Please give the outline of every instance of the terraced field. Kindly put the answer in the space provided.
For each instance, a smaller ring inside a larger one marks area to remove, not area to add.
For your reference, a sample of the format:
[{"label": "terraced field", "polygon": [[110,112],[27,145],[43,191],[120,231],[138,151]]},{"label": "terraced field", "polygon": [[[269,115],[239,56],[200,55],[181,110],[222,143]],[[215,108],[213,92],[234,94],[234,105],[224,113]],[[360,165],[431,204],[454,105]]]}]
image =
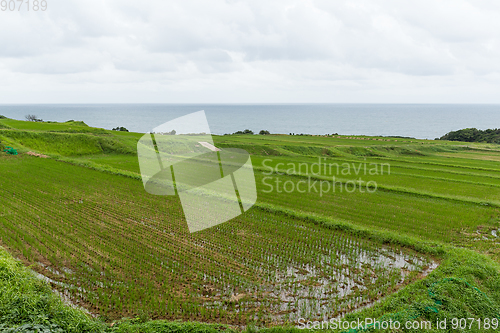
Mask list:
[{"label": "terraced field", "polygon": [[[500,157],[500,150],[473,148],[450,142],[442,144],[423,140],[374,141],[366,140],[362,149],[354,149],[353,143],[358,144],[360,140],[317,137],[285,136],[222,136],[213,139],[221,147],[238,147],[253,153],[252,158],[257,182],[259,203],[342,220],[361,226],[421,237],[422,240],[432,240],[485,250],[488,255],[500,261],[499,240],[493,236],[500,227],[500,163],[494,160]],[[139,164],[132,156],[114,155],[83,156],[81,160],[89,161],[119,169],[139,173]],[[323,154],[324,150],[351,151],[338,156]],[[467,156],[479,156],[483,159],[463,158]],[[471,242],[471,237],[474,233],[476,241]],[[385,146],[392,141],[390,150]],[[324,192],[320,189],[322,181]],[[272,151],[268,147],[272,142]]]},{"label": "terraced field", "polygon": [[[397,247],[389,247],[341,232],[336,232],[292,218],[255,209],[250,213],[217,227],[193,234],[188,233],[179,200],[144,194],[141,182],[51,160],[28,156],[2,158],[0,177],[3,214],[0,218],[2,243],[15,251],[37,271],[47,277],[54,286],[76,303],[83,305],[92,311],[116,318],[142,310],[158,318],[179,318],[245,324],[249,320],[280,323],[303,317],[328,318],[371,303],[415,278],[417,274],[435,266],[431,258]],[[34,169],[37,175],[26,176]]]},{"label": "terraced field", "polygon": [[[178,196],[153,196],[145,192],[140,177],[135,147],[140,134],[91,129],[81,124],[43,124],[39,127],[10,120],[0,120],[0,140],[20,150],[19,156],[0,156],[0,242],[70,300],[109,321],[144,314],[153,319],[176,319],[233,324],[239,326],[255,323],[268,326],[296,323],[299,318],[316,320],[400,311],[419,303],[430,283],[452,276],[462,278],[482,288],[497,303],[498,270],[491,271],[488,257],[500,262],[500,151],[494,146],[395,138],[289,136],[285,135],[258,136],[248,135],[214,137],[215,146],[242,148],[250,152],[254,167],[258,196],[257,204],[243,215],[216,227],[189,234]],[[490,275],[463,273],[457,257],[478,260],[475,253],[483,258],[478,270],[490,270]],[[481,318],[480,307],[467,308],[467,315]],[[49,159],[27,155],[28,151],[47,154]],[[434,305],[444,314],[449,308]],[[472,249],[466,255],[459,248]]]}]

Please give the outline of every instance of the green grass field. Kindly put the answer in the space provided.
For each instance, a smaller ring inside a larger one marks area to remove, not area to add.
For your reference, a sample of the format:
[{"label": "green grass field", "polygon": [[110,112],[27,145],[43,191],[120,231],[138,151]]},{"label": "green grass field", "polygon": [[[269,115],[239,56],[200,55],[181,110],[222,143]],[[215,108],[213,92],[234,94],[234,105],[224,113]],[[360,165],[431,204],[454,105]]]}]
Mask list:
[{"label": "green grass field", "polygon": [[[218,148],[241,148],[249,151],[254,167],[258,196],[257,203],[247,213],[216,227],[189,235],[179,198],[148,195],[143,189],[135,146],[142,134],[93,129],[79,122],[59,123],[35,123],[0,118],[0,141],[19,150],[18,156],[0,155],[1,198],[0,213],[0,239],[2,246],[45,279],[54,290],[66,295],[72,303],[100,317],[96,330],[148,331],[147,324],[172,329],[168,321],[179,319],[187,323],[176,328],[182,332],[193,322],[227,324],[236,329],[243,327],[291,327],[300,319],[319,320],[340,316],[346,319],[363,318],[401,318],[405,320],[433,320],[458,317],[499,319],[500,287],[500,147],[495,145],[397,138],[337,136],[241,135],[213,136]],[[144,324],[120,318],[165,319]],[[26,155],[29,151],[46,154],[49,159]],[[15,326],[23,323],[4,319],[0,312],[0,321]],[[213,330],[214,326],[194,326],[204,330]],[[58,318],[50,322],[66,328]],[[39,318],[23,322],[39,323]]]}]

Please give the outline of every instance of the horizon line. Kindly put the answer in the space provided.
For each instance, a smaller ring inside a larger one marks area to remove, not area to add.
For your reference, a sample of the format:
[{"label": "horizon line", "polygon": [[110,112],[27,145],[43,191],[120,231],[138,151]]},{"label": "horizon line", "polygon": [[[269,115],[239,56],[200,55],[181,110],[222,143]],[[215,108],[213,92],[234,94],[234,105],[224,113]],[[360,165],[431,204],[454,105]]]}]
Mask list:
[{"label": "horizon line", "polygon": [[0,103],[0,106],[27,105],[142,105],[146,104],[153,105],[500,105],[500,102],[496,103],[490,103],[470,102],[464,103],[442,102],[435,102],[431,103],[427,102],[418,103],[414,102],[171,102],[173,103],[165,102],[95,102],[87,103],[76,102],[72,103],[64,102],[36,103],[38,102],[28,103]]}]

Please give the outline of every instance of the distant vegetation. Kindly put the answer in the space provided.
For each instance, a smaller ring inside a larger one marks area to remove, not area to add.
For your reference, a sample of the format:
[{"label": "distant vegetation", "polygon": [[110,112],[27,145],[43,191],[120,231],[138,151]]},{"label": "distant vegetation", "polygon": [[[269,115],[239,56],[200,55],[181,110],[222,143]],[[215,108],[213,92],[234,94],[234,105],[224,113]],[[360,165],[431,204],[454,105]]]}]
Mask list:
[{"label": "distant vegetation", "polygon": [[117,127],[112,129],[112,130],[116,131],[129,132],[129,130],[124,127]]},{"label": "distant vegetation", "polygon": [[402,136],[384,136],[382,137],[393,138],[408,139],[415,139],[414,137]]},{"label": "distant vegetation", "polygon": [[258,133],[261,135],[267,135],[272,134],[267,130],[262,130]]},{"label": "distant vegetation", "polygon": [[254,134],[254,132],[252,130],[246,129],[243,131],[238,131],[232,134]]},{"label": "distant vegetation", "polygon": [[26,115],[25,117],[27,121],[39,122],[43,122],[43,120],[39,118],[35,115],[29,114],[30,115]]},{"label": "distant vegetation", "polygon": [[459,130],[455,131],[451,131],[438,139],[442,140],[456,141],[473,142],[496,143],[500,143],[500,129],[495,129],[479,130],[475,128],[468,128]]},{"label": "distant vegetation", "polygon": [[166,135],[176,135],[177,132],[174,130],[173,130],[169,132],[159,132],[155,134]]}]

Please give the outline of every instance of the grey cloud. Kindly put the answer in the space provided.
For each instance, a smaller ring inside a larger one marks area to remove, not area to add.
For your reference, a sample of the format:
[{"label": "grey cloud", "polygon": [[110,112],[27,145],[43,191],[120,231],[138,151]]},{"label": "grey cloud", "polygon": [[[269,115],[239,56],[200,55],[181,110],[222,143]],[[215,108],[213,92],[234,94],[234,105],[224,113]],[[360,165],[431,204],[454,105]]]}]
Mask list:
[{"label": "grey cloud", "polygon": [[101,58],[99,53],[84,51],[86,50],[70,50],[72,49],[55,54],[42,54],[38,56],[34,56],[23,59],[10,59],[8,63],[13,72],[26,73],[46,74],[50,75],[55,74],[66,74],[79,73],[99,70],[106,61],[102,58]]},{"label": "grey cloud", "polygon": [[321,92],[330,83],[363,92],[368,82],[377,82],[376,77],[384,77],[380,82],[390,89],[396,81],[409,88],[426,86],[421,80],[451,80],[464,86],[494,84],[500,69],[498,59],[500,55],[500,4],[494,0],[424,0],[409,3],[398,0],[346,0],[342,1],[320,0],[254,0],[172,1],[92,0],[86,1],[50,0],[48,11],[43,13],[3,13],[0,22],[0,68],[6,73],[0,83],[5,86],[7,78],[21,80],[16,73],[37,75],[37,80],[44,82],[45,78],[58,73],[60,83],[85,86],[89,82],[101,82],[118,91],[124,81],[128,84],[154,82],[168,90],[174,85],[200,92],[208,82],[215,87],[250,87],[269,91],[277,86],[295,89],[299,93],[304,82]]}]

